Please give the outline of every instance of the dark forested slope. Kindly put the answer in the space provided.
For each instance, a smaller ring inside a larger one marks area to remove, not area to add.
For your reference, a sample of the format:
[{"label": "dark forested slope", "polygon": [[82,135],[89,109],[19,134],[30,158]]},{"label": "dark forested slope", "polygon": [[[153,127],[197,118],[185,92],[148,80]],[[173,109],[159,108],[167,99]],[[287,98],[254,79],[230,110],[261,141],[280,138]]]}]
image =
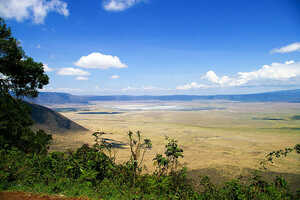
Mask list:
[{"label": "dark forested slope", "polygon": [[37,128],[45,130],[46,132],[53,133],[62,133],[72,131],[72,132],[81,131],[87,131],[87,129],[56,112],[46,107],[40,105],[34,104],[29,103],[30,106],[32,111],[31,112],[32,119],[35,121],[34,128]]}]

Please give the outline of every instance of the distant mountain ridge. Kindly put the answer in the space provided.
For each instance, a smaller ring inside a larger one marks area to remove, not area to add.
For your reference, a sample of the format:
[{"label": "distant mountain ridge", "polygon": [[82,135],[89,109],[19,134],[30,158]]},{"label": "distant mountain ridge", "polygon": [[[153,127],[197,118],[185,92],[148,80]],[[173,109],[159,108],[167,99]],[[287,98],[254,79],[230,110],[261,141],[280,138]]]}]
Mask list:
[{"label": "distant mountain ridge", "polygon": [[148,100],[171,101],[181,101],[204,100],[226,100],[230,101],[251,102],[300,102],[300,89],[296,89],[294,90],[286,90],[270,92],[261,93],[253,94],[246,94],[224,95],[173,95],[151,96],[144,95],[142,96],[120,95],[98,96],[84,96],[74,95],[66,93],[48,92],[41,92],[37,98],[33,99],[24,99],[27,101],[32,102],[38,104],[64,104],[68,103],[79,104],[86,104],[92,101],[142,101]]},{"label": "distant mountain ridge", "polygon": [[28,102],[31,102],[37,104],[58,104],[75,103],[84,104],[88,103],[87,99],[83,96],[72,95],[67,93],[49,92],[40,92],[38,97],[33,99],[31,98],[26,98],[24,99]]}]

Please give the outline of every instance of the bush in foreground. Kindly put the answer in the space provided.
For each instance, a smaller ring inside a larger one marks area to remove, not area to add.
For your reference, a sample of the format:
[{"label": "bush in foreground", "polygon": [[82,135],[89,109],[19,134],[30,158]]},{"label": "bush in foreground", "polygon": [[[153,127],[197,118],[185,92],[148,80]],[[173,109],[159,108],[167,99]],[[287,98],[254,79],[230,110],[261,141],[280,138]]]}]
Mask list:
[{"label": "bush in foreground", "polygon": [[[141,168],[137,170],[138,165],[134,164],[140,162],[132,158],[127,162],[123,164],[119,164],[115,163],[114,158],[104,153],[110,145],[102,143],[106,141],[100,139],[98,143],[92,147],[85,145],[75,151],[63,152],[53,152],[45,154],[37,153],[27,153],[16,148],[6,149],[0,149],[0,190],[18,190],[52,194],[63,194],[69,196],[85,196],[95,199],[206,199],[294,199],[298,198],[292,195],[285,180],[279,177],[270,183],[264,181],[257,175],[249,178],[247,181],[235,180],[225,183],[223,187],[217,187],[211,183],[207,177],[202,178],[197,188],[188,180],[186,174],[187,170],[183,167],[178,167],[178,159],[183,156],[183,151],[178,145],[176,140],[168,139],[164,155],[158,154],[154,159],[157,169],[153,174],[144,174],[140,173]],[[137,140],[130,139],[133,143],[138,144]],[[131,131],[128,138],[133,137]],[[146,140],[149,148],[150,141]],[[137,136],[141,137],[140,132]]]}]

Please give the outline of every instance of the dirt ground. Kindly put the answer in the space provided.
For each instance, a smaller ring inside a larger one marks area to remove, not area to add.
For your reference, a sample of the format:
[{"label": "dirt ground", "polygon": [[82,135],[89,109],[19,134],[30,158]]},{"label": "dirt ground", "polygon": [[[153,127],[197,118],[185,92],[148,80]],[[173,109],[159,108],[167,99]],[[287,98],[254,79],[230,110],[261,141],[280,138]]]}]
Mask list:
[{"label": "dirt ground", "polygon": [[30,193],[20,192],[0,192],[0,200],[89,200],[86,198],[69,198],[61,196],[53,195],[54,196],[43,195],[39,195]]}]

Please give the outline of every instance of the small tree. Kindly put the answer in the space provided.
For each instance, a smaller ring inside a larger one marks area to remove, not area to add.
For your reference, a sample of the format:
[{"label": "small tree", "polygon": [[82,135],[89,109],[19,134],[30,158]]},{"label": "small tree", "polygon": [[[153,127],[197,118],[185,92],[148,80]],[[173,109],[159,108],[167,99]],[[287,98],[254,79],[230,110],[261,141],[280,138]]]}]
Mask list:
[{"label": "small tree", "polygon": [[164,151],[165,157],[158,153],[154,159],[155,163],[157,166],[156,174],[160,177],[161,175],[174,174],[178,170],[178,166],[179,162],[178,159],[181,157],[183,157],[183,149],[178,146],[177,140],[166,137],[167,143],[165,146],[165,153]]},{"label": "small tree", "polygon": [[133,165],[133,170],[136,177],[136,174],[142,170],[141,166],[143,162],[144,158],[146,152],[152,148],[152,144],[150,139],[146,139],[142,140],[141,134],[138,130],[134,136],[133,132],[129,131],[128,133],[131,156],[130,160]]},{"label": "small tree", "polygon": [[99,151],[106,152],[108,155],[110,159],[115,160],[115,156],[116,152],[114,150],[113,152],[113,147],[112,143],[107,142],[107,140],[101,136],[105,135],[103,134],[107,134],[105,132],[97,131],[98,132],[94,132],[93,135],[95,137],[94,142],[95,140],[94,148],[98,150]]}]

